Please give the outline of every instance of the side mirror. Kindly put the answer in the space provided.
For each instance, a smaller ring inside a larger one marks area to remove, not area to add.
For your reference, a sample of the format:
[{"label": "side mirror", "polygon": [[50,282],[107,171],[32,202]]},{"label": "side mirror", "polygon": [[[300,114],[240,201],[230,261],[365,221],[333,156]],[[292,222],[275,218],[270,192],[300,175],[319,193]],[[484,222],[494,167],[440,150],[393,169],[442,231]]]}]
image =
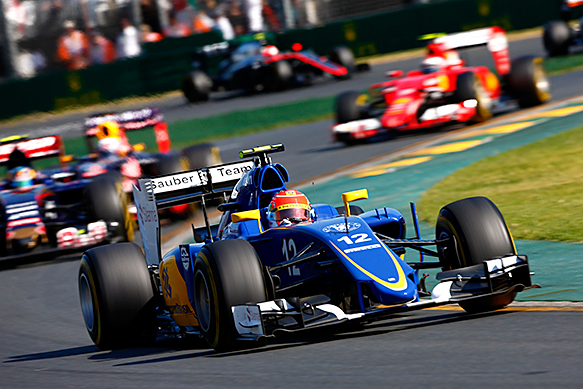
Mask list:
[{"label": "side mirror", "polygon": [[387,78],[394,78],[403,76],[403,74],[404,74],[402,70],[391,70],[393,71],[389,71],[385,74]]},{"label": "side mirror", "polygon": [[260,211],[259,209],[254,209],[256,210],[245,211],[233,213],[231,216],[231,221],[234,223],[247,221],[252,220],[260,220],[261,216]]},{"label": "side mirror", "polygon": [[344,204],[346,216],[350,216],[350,209],[349,204],[350,202],[364,199],[368,199],[368,193],[367,189],[361,189],[359,190],[352,191],[350,192],[346,192],[342,194],[342,200]]}]

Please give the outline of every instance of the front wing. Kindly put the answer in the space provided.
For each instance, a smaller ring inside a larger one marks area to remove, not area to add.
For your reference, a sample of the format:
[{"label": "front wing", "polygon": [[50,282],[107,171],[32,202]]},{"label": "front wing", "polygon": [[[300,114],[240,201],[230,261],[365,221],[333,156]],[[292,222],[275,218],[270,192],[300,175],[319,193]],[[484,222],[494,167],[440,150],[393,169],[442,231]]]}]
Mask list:
[{"label": "front wing", "polygon": [[379,305],[365,312],[355,313],[346,313],[339,307],[330,303],[329,298],[323,295],[291,299],[278,299],[261,303],[231,306],[234,323],[239,335],[238,340],[257,341],[280,334],[308,330],[327,326],[361,322],[379,319],[397,313],[422,309],[440,305],[463,302],[479,298],[492,297],[518,292],[534,287],[531,281],[527,256],[509,256],[485,261],[481,264],[465,268],[439,273],[437,279],[441,281],[435,288],[430,299],[425,299],[392,306]]}]

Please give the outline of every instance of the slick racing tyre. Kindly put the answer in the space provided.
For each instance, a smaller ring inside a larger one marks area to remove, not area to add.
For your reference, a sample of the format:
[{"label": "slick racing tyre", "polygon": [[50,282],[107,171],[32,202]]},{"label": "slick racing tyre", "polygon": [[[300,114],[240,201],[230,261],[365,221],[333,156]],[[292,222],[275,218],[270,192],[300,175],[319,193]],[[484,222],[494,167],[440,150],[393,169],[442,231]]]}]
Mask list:
[{"label": "slick racing tyre", "polygon": [[511,93],[518,99],[519,106],[524,108],[539,105],[549,100],[551,96],[550,91],[550,84],[546,74],[542,66],[542,58],[537,58],[530,56],[519,58],[513,61],[511,67],[511,71],[508,77],[508,81]]},{"label": "slick racing tyre", "polygon": [[218,351],[226,351],[244,347],[236,341],[238,335],[234,323],[231,307],[237,305],[262,302],[267,299],[266,285],[263,275],[262,265],[254,249],[246,240],[233,239],[211,243],[204,246],[199,253],[195,261],[194,270],[194,288],[195,310],[199,321],[200,331],[211,347]]},{"label": "slick racing tyre", "polygon": [[355,63],[354,55],[352,51],[348,47],[342,46],[338,46],[331,51],[329,55],[329,59],[334,62],[345,67],[348,71],[347,75],[335,77],[341,79],[349,78],[356,68]]},{"label": "slick racing tyre", "polygon": [[336,123],[345,123],[366,118],[365,107],[366,101],[368,96],[364,94],[354,91],[347,91],[337,96],[335,103],[336,119]]},{"label": "slick racing tyre", "polygon": [[[516,254],[514,242],[503,217],[498,208],[488,199],[484,197],[473,197],[456,201],[443,207],[440,211],[436,226],[436,239],[441,240],[448,239],[447,243],[438,245],[439,258],[443,270],[452,270],[472,266],[497,257]],[[469,312],[480,312],[493,310],[509,304],[514,300],[516,292],[493,297],[487,296],[482,299],[475,299],[460,303],[461,308]]]},{"label": "slick racing tyre", "polygon": [[478,76],[471,72],[467,72],[458,75],[456,83],[456,88],[453,95],[454,102],[457,103],[471,99],[475,99],[477,101],[476,112],[475,116],[470,120],[476,124],[490,119],[492,115],[491,111],[492,107],[492,101]]},{"label": "slick racing tyre", "polygon": [[204,143],[202,144],[198,144],[184,148],[181,152],[182,156],[185,157],[188,163],[188,169],[190,170],[214,166],[222,163],[219,147],[209,143]]},{"label": "slick racing tyre", "polygon": [[209,96],[213,83],[207,74],[199,70],[195,70],[184,77],[181,83],[181,89],[187,100],[191,103],[197,103],[209,100]]},{"label": "slick racing tyre", "polygon": [[291,85],[293,77],[293,70],[289,62],[282,60],[270,64],[265,70],[267,74],[265,78],[265,90],[270,91],[281,91],[287,89]]},{"label": "slick racing tyre", "polygon": [[78,284],[82,311],[87,330],[92,340],[100,350],[115,349],[146,344],[155,340],[156,332],[155,294],[151,277],[144,257],[140,248],[132,243],[122,243],[90,249],[83,254],[78,275]]},{"label": "slick racing tyre", "polygon": [[560,20],[555,20],[547,23],[543,25],[544,32],[543,33],[543,41],[545,49],[547,52],[549,57],[567,55],[569,51],[569,46],[571,42],[571,31],[567,22]]},{"label": "slick racing tyre", "polygon": [[132,241],[134,237],[135,223],[129,212],[129,195],[123,191],[121,177],[117,174],[108,174],[105,176],[99,177],[87,184],[86,193],[90,219],[93,221],[104,220],[108,226],[108,230],[112,236],[113,240]]},{"label": "slick racing tyre", "polygon": [[[168,175],[183,172],[189,170],[189,163],[187,159],[175,153],[170,153],[168,154],[160,155],[158,160],[155,165],[153,171],[155,176]],[[177,221],[180,220],[184,220],[191,216],[194,212],[194,204],[182,204],[162,210],[163,217],[167,217],[171,220]]]}]

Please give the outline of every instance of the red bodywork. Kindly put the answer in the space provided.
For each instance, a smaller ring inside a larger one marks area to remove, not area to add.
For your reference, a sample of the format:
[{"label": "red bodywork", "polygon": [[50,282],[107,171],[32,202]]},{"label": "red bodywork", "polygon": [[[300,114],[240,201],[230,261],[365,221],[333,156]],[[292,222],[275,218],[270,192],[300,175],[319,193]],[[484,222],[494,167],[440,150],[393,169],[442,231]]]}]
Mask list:
[{"label": "red bodywork", "polygon": [[391,131],[405,131],[433,127],[456,122],[462,123],[470,121],[476,114],[476,104],[474,99],[452,103],[444,99],[441,106],[439,96],[448,96],[454,94],[457,79],[460,74],[470,72],[476,75],[488,97],[492,101],[497,101],[501,95],[501,85],[497,77],[485,66],[466,67],[464,61],[460,59],[456,49],[464,47],[487,45],[493,56],[497,73],[502,77],[510,72],[510,61],[506,36],[503,30],[497,26],[483,29],[437,37],[427,46],[428,56],[438,56],[443,58],[445,64],[441,70],[427,74],[419,70],[410,71],[405,75],[400,71],[389,72],[390,80],[371,85],[368,95],[362,95],[357,102],[362,105],[371,104],[386,107],[381,115],[371,119],[358,120],[333,125],[331,129],[333,137],[337,140],[355,140],[367,138]]}]

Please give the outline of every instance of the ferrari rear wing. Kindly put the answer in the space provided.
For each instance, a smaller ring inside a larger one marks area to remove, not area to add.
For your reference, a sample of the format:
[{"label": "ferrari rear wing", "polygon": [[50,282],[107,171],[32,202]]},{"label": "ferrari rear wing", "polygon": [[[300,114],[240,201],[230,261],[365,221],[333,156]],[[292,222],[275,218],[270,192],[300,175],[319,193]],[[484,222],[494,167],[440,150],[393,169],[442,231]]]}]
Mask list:
[{"label": "ferrari rear wing", "polygon": [[127,111],[119,113],[107,113],[91,116],[86,118],[84,124],[88,147],[91,153],[95,150],[91,139],[97,134],[97,126],[102,123],[108,121],[113,121],[119,124],[126,132],[145,129],[153,127],[160,152],[165,153],[170,150],[170,143],[166,124],[164,117],[159,108],[143,108],[143,109]]},{"label": "ferrari rear wing", "polygon": [[158,210],[184,204],[200,202],[205,216],[205,220],[208,228],[208,220],[206,220],[206,201],[225,197],[230,194],[241,177],[247,172],[255,168],[254,160],[245,160],[238,162],[225,164],[162,176],[151,178],[139,179],[139,187],[133,186],[134,199],[136,206],[139,226],[146,258],[149,264],[158,264],[160,260],[160,229],[158,215]]},{"label": "ferrari rear wing", "polygon": [[[56,157],[64,155],[64,148],[62,140],[60,136],[56,135],[54,136],[48,136],[32,139],[28,139],[27,136],[18,136],[8,137],[0,140],[0,165],[4,165],[9,164],[10,156],[13,151],[17,149],[21,151],[28,160]],[[16,163],[24,163],[21,161],[13,161]]]},{"label": "ferrari rear wing", "polygon": [[429,51],[436,54],[442,55],[448,51],[485,45],[492,54],[494,59],[496,70],[501,76],[508,74],[511,68],[507,37],[504,30],[497,26],[473,30],[465,32],[455,33],[437,37],[427,46]]}]

